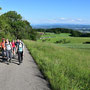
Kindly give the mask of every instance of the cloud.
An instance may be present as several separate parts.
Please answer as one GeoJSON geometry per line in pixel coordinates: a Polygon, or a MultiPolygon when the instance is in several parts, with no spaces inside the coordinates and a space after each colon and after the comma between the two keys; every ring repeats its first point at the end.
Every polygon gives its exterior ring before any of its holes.
{"type": "MultiPolygon", "coordinates": [[[[60,18],[58,19],[51,19],[45,20],[45,22],[50,23],[80,23],[84,21],[85,20],[80,19],[76,19],[68,18],[60,18]]],[[[44,21],[43,20],[43,22],[44,22],[44,21]]]]}
{"type": "Polygon", "coordinates": [[[81,19],[77,19],[77,21],[84,21],[81,19]]]}
{"type": "Polygon", "coordinates": [[[61,18],[51,19],[47,19],[39,20],[37,23],[41,24],[39,23],[43,24],[47,23],[48,24],[58,24],[56,23],[60,24],[58,23],[62,24],[60,23],[65,24],[83,24],[87,23],[87,21],[79,18],[69,18],[59,17],[61,18]]]}
{"type": "Polygon", "coordinates": [[[75,20],[73,19],[70,21],[75,22],[75,20]]]}
{"type": "Polygon", "coordinates": [[[60,20],[65,20],[67,18],[60,18],[60,20]]]}

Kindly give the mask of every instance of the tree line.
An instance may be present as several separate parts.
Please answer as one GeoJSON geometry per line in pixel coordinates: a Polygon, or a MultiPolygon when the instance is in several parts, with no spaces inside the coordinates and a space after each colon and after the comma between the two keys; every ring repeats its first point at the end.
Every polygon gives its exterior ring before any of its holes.
{"type": "Polygon", "coordinates": [[[36,31],[41,32],[48,32],[57,34],[64,33],[70,33],[72,35],[70,36],[79,37],[90,37],[90,33],[83,33],[79,31],[71,29],[61,28],[53,28],[51,29],[35,29],[36,31]]]}
{"type": "Polygon", "coordinates": [[[10,11],[1,15],[0,16],[0,38],[5,37],[3,38],[13,39],[11,38],[16,39],[27,39],[36,40],[38,35],[38,33],[34,30],[32,28],[30,24],[27,20],[23,20],[22,16],[15,11],[10,11]]]}

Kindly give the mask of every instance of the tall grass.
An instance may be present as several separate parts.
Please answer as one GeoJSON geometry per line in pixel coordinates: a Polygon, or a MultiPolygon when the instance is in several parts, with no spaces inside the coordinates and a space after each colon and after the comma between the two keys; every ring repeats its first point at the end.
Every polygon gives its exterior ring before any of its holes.
{"type": "Polygon", "coordinates": [[[73,44],[69,43],[71,44],[62,44],[59,46],[65,47],[78,49],[83,49],[90,50],[90,44],[82,44],[76,43],[78,44],[73,44]]]}
{"type": "Polygon", "coordinates": [[[24,42],[26,45],[28,49],[31,53],[37,63],[39,67],[42,71],[49,81],[51,85],[52,89],[53,90],[90,90],[90,50],[81,49],[77,50],[79,49],[72,49],[64,47],[58,46],[54,44],[49,43],[33,42],[35,41],[24,40],[24,42]]]}

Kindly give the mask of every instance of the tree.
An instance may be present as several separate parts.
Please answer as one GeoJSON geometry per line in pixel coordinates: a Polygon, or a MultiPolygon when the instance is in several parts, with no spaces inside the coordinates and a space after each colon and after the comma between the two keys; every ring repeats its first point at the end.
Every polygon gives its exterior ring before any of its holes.
{"type": "Polygon", "coordinates": [[[10,11],[8,12],[4,14],[3,14],[6,18],[7,16],[7,19],[11,22],[13,22],[17,21],[22,20],[22,17],[19,13],[18,15],[16,11],[10,11]]]}
{"type": "Polygon", "coordinates": [[[1,10],[2,10],[1,6],[0,9],[1,10]]]}
{"type": "Polygon", "coordinates": [[[0,28],[1,32],[4,32],[0,34],[3,35],[1,36],[6,35],[6,38],[8,36],[9,37],[10,36],[14,36],[19,39],[31,39],[36,40],[37,36],[37,34],[35,30],[34,32],[30,24],[27,20],[22,20],[22,16],[15,11],[8,11],[10,12],[5,13],[0,16],[0,28]]]}

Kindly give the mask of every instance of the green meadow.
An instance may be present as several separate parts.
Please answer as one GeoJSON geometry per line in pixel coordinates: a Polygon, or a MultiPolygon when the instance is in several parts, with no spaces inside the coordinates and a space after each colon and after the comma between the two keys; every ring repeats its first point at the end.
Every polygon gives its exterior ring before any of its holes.
{"type": "Polygon", "coordinates": [[[52,34],[47,33],[46,35],[42,35],[44,38],[37,41],[23,40],[26,45],[26,46],[35,60],[38,65],[38,66],[44,75],[45,77],[49,82],[52,90],[90,90],[90,44],[85,44],[85,42],[89,42],[90,40],[90,38],[75,37],[71,37],[70,34],[60,33],[62,34],[52,34]],[[58,41],[60,40],[63,42],[57,43],[54,42],[58,41]],[[64,39],[64,43],[63,41],[64,39]],[[47,38],[48,37],[50,38],[47,38]],[[46,41],[43,41],[44,40],[46,41]]]}
{"type": "Polygon", "coordinates": [[[71,34],[67,33],[56,34],[52,33],[45,33],[45,35],[40,36],[43,37],[70,37],[70,35],[71,34]]]}
{"type": "Polygon", "coordinates": [[[47,40],[45,42],[53,43],[59,40],[66,39],[68,41],[70,41],[70,43],[76,43],[74,44],[79,43],[83,43],[87,41],[89,41],[90,43],[90,38],[86,37],[85,38],[83,37],[71,37],[70,34],[66,33],[63,33],[59,34],[46,34],[41,36],[42,39],[37,40],[41,42],[44,40],[47,40]]]}

